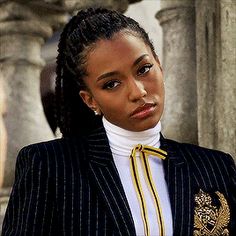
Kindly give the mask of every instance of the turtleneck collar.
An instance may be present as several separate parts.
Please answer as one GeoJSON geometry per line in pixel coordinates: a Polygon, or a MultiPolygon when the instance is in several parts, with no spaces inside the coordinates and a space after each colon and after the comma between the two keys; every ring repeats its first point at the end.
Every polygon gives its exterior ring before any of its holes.
{"type": "Polygon", "coordinates": [[[124,156],[129,156],[133,147],[138,144],[141,143],[139,144],[147,145],[159,148],[160,146],[160,137],[161,125],[160,120],[155,127],[144,131],[138,132],[137,132],[126,130],[115,125],[111,123],[103,116],[102,121],[107,134],[111,150],[113,154],[124,156]]]}

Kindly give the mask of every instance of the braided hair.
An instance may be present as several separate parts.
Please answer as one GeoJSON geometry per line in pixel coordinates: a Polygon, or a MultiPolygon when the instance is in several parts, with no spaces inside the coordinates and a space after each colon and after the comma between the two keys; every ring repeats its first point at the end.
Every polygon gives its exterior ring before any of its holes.
{"type": "Polygon", "coordinates": [[[86,69],[86,57],[89,51],[92,50],[98,40],[103,39],[111,39],[114,34],[122,30],[142,39],[147,45],[149,45],[154,55],[156,56],[153,45],[144,29],[133,19],[125,16],[119,12],[102,8],[90,8],[80,11],[68,21],[61,34],[58,46],[58,50],[56,74],[56,110],[57,124],[64,137],[68,136],[87,133],[102,124],[100,116],[95,116],[93,113],[82,100],[79,94],[80,90],[87,88],[83,80],[87,74],[86,69]]]}

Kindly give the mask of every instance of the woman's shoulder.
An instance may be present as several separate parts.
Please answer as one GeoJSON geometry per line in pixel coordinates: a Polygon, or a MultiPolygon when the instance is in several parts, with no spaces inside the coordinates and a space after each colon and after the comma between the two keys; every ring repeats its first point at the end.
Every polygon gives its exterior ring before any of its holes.
{"type": "Polygon", "coordinates": [[[182,142],[179,142],[174,140],[168,139],[164,139],[165,144],[168,148],[168,149],[177,153],[182,156],[186,159],[190,161],[192,160],[194,161],[198,160],[199,161],[203,160],[201,161],[217,160],[215,161],[220,160],[226,162],[230,162],[230,163],[234,162],[232,157],[231,154],[223,151],[206,147],[201,146],[194,144],[182,142]]]}
{"type": "Polygon", "coordinates": [[[19,162],[22,158],[25,161],[29,160],[30,161],[40,161],[40,162],[44,161],[51,162],[53,161],[68,160],[74,157],[75,156],[82,155],[81,149],[82,150],[86,148],[86,143],[84,138],[82,137],[67,137],[65,138],[61,138],[42,142],[30,144],[26,146],[25,146],[19,151],[17,159],[19,162]]]}
{"type": "Polygon", "coordinates": [[[67,147],[75,145],[76,142],[77,146],[81,141],[82,143],[82,138],[69,137],[67,138],[59,138],[51,140],[45,141],[40,142],[36,143],[29,144],[23,147],[20,151],[21,152],[31,152],[35,151],[40,152],[55,150],[55,149],[62,148],[65,146],[67,146],[67,147]]]}
{"type": "Polygon", "coordinates": [[[69,155],[69,159],[74,157],[80,155],[80,156],[85,154],[89,148],[89,144],[93,143],[93,145],[97,146],[97,143],[101,143],[102,141],[107,139],[105,133],[104,129],[100,128],[89,133],[78,135],[80,134],[77,134],[72,136],[64,137],[52,140],[36,143],[31,144],[26,146],[21,149],[18,156],[33,156],[41,158],[42,156],[45,160],[46,157],[51,157],[55,156],[58,158],[66,156],[67,158],[69,155]]]}

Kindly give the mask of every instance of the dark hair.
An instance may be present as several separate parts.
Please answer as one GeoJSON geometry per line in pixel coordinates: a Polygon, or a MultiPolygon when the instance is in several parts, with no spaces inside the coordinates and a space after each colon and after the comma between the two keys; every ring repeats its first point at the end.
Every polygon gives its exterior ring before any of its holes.
{"type": "Polygon", "coordinates": [[[118,12],[102,8],[89,8],[78,12],[66,25],[60,37],[58,48],[57,65],[56,72],[57,76],[56,81],[56,92],[57,124],[64,136],[69,136],[78,133],[86,133],[102,124],[101,121],[101,117],[95,116],[93,112],[86,106],[80,97],[79,93],[81,89],[86,89],[83,79],[86,75],[86,57],[88,53],[99,39],[110,39],[114,34],[123,30],[140,38],[148,45],[149,45],[154,55],[156,56],[153,45],[144,29],[133,19],[118,12]]]}

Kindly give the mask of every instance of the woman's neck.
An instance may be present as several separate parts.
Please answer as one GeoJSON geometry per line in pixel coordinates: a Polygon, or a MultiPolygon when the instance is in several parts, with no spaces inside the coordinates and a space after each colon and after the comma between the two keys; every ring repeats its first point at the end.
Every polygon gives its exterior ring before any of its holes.
{"type": "Polygon", "coordinates": [[[107,134],[111,150],[113,154],[115,154],[123,156],[129,156],[131,151],[134,146],[140,143],[140,144],[158,147],[160,147],[160,137],[161,125],[160,120],[155,127],[144,131],[138,132],[137,132],[126,130],[115,125],[111,123],[104,117],[103,117],[102,121],[107,134]]]}

